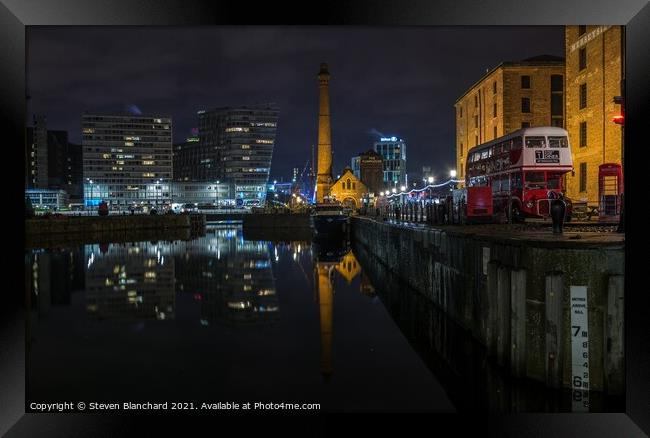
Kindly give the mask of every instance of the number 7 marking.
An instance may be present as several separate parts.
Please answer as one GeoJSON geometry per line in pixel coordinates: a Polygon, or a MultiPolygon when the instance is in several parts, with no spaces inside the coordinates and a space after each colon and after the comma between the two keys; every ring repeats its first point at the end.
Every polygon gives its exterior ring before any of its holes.
{"type": "Polygon", "coordinates": [[[581,326],[572,326],[572,328],[576,329],[574,335],[573,335],[574,337],[577,336],[580,330],[581,326]]]}

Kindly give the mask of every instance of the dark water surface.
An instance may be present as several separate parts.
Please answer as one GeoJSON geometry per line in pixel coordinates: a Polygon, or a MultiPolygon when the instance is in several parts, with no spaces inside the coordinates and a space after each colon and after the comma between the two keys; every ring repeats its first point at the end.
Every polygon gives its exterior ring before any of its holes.
{"type": "Polygon", "coordinates": [[[324,248],[307,242],[276,243],[244,240],[240,226],[209,227],[206,236],[186,241],[90,245],[62,250],[39,250],[28,253],[26,259],[31,312],[28,323],[27,402],[180,402],[207,403],[230,402],[320,403],[322,411],[407,411],[452,412],[456,410],[442,385],[393,320],[352,251],[345,247],[324,248]]]}
{"type": "Polygon", "coordinates": [[[408,288],[362,246],[343,242],[313,243],[308,236],[291,242],[269,242],[260,233],[245,234],[238,225],[209,226],[206,235],[189,241],[123,243],[85,246],[60,250],[36,250],[26,254],[29,313],[27,337],[27,402],[186,402],[198,407],[202,403],[318,403],[322,411],[495,412],[624,412],[624,398],[605,397],[597,392],[548,391],[542,384],[514,380],[488,358],[484,347],[422,295],[408,288]]]}

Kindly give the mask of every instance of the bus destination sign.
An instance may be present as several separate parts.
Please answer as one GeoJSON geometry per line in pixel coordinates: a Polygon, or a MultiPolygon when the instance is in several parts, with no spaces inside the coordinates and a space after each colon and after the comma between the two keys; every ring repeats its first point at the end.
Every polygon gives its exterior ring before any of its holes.
{"type": "Polygon", "coordinates": [[[560,163],[560,150],[536,150],[535,153],[535,163],[560,163]]]}

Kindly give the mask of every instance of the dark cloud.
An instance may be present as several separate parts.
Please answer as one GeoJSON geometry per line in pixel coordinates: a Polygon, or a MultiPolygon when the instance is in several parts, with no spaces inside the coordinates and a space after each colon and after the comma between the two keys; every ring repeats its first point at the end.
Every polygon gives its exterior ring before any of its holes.
{"type": "Polygon", "coordinates": [[[72,141],[80,142],[80,117],[83,112],[134,104],[144,113],[173,117],[175,142],[184,139],[196,124],[196,111],[205,108],[261,102],[276,102],[281,111],[271,176],[289,178],[292,166],[302,168],[311,155],[311,146],[317,143],[318,88],[316,76],[321,62],[329,62],[331,74],[331,103],[335,173],[348,164],[352,156],[369,148],[379,132],[404,138],[407,142],[408,171],[418,173],[423,165],[430,165],[439,174],[454,166],[454,101],[489,69],[503,61],[518,60],[541,54],[564,55],[563,27],[167,27],[88,27],[47,28],[29,27],[28,32],[28,85],[31,98],[29,112],[47,114],[50,128],[68,130],[72,141]]]}

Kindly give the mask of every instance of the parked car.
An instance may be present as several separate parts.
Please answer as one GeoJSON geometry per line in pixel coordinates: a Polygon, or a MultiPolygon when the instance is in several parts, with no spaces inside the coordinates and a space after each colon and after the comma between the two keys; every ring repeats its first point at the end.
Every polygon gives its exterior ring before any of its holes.
{"type": "Polygon", "coordinates": [[[198,212],[198,208],[195,204],[187,203],[183,205],[181,209],[181,212],[185,213],[188,212],[198,212]]]}

